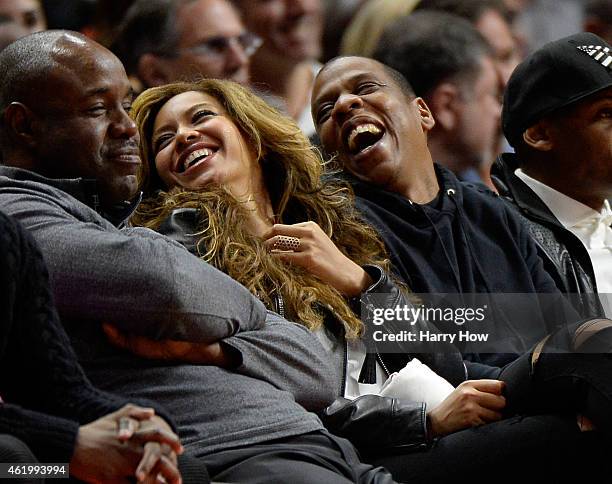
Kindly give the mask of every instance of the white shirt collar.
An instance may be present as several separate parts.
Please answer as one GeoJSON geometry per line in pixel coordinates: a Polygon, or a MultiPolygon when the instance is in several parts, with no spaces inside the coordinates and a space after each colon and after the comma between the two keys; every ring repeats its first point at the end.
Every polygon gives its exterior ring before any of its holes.
{"type": "Polygon", "coordinates": [[[600,213],[590,207],[556,190],[524,173],[519,167],[515,172],[516,176],[518,177],[535,192],[538,197],[542,200],[557,219],[567,230],[584,222],[612,214],[609,202],[606,199],[600,213]]]}

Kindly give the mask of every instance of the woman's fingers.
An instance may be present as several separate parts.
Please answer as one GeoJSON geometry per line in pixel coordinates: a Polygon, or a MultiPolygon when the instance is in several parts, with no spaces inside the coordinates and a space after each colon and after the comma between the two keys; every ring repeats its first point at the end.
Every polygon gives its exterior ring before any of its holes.
{"type": "Polygon", "coordinates": [[[294,224],[289,225],[281,224],[276,224],[272,226],[269,230],[263,237],[267,239],[279,235],[293,236],[295,237],[302,238],[307,237],[315,231],[318,226],[315,222],[305,222],[304,223],[294,224]]]}
{"type": "Polygon", "coordinates": [[[276,235],[264,241],[264,244],[269,251],[292,251],[296,252],[299,251],[303,251],[307,249],[307,244],[303,240],[297,237],[282,235],[276,235]]]}

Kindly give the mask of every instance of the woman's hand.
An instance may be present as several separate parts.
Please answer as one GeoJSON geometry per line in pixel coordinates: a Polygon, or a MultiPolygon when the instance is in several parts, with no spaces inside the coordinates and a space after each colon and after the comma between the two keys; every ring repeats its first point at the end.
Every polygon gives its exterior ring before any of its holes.
{"type": "Polygon", "coordinates": [[[178,437],[164,420],[154,414],[153,409],[140,407],[129,404],[116,411],[79,428],[74,452],[70,464],[70,472],[74,477],[87,482],[109,482],[126,483],[135,477],[141,482],[147,480],[153,481],[159,476],[170,484],[181,484],[181,479],[177,465],[177,457],[183,450],[178,437]]]}
{"type": "Polygon", "coordinates": [[[358,265],[343,254],[315,222],[309,221],[291,225],[275,224],[264,237],[266,246],[274,256],[282,260],[302,267],[312,274],[333,287],[347,297],[354,297],[359,295],[373,282],[366,272],[358,265]],[[299,238],[299,247],[293,251],[285,251],[279,250],[278,244],[282,236],[299,238]]]}
{"type": "Polygon", "coordinates": [[[463,382],[441,403],[427,414],[430,426],[431,437],[441,436],[467,428],[501,420],[502,416],[501,412],[507,403],[503,395],[504,383],[498,380],[483,379],[463,382]]]}

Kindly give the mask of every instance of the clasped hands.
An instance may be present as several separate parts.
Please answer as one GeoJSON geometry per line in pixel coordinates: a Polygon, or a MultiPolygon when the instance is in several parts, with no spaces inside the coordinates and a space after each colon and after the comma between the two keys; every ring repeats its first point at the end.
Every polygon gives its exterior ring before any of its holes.
{"type": "Polygon", "coordinates": [[[79,428],[74,452],[70,464],[70,473],[75,477],[86,482],[99,483],[106,482],[127,483],[132,482],[135,477],[139,483],[151,484],[156,483],[181,484],[182,480],[178,469],[177,458],[183,451],[179,438],[165,421],[154,413],[154,409],[129,404],[116,411],[79,428]]]}

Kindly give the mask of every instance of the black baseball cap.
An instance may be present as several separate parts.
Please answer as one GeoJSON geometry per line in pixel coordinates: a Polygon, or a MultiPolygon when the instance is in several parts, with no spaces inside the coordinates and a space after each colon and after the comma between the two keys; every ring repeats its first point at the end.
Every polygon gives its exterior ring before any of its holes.
{"type": "Polygon", "coordinates": [[[612,46],[595,34],[584,32],[569,36],[547,44],[527,57],[512,73],[504,94],[502,117],[502,130],[510,145],[515,146],[525,130],[544,117],[557,109],[567,106],[601,90],[612,86],[612,46]]]}

